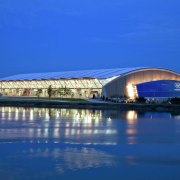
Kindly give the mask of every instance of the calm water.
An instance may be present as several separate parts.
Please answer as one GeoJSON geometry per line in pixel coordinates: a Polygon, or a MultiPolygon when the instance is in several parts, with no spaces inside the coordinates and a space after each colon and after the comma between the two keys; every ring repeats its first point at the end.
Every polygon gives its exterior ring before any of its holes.
{"type": "Polygon", "coordinates": [[[55,109],[33,108],[18,108],[0,107],[0,180],[53,179],[69,180],[76,179],[80,180],[91,179],[115,179],[130,180],[134,179],[143,180],[180,180],[180,114],[162,113],[128,111],[124,112],[120,111],[83,110],[69,109],[55,109]]]}

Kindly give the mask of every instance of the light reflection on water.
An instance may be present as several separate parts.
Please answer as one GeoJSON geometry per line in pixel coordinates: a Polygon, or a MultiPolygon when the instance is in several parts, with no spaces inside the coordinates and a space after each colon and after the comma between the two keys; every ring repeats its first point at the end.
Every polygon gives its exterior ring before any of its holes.
{"type": "MultiPolygon", "coordinates": [[[[57,109],[35,108],[24,108],[4,107],[0,107],[0,141],[6,141],[4,142],[12,141],[14,142],[24,140],[22,141],[39,142],[45,142],[52,141],[56,142],[88,144],[111,144],[115,145],[120,143],[135,144],[139,143],[145,139],[140,136],[140,133],[144,133],[144,135],[150,135],[149,140],[153,139],[152,137],[161,132],[157,130],[159,129],[166,136],[172,137],[172,132],[180,132],[180,119],[179,115],[174,115],[170,113],[155,113],[151,112],[143,113],[139,113],[135,111],[128,111],[124,112],[112,111],[88,110],[66,109],[57,109]],[[160,127],[163,119],[163,124],[169,124],[169,126],[160,127]],[[167,127],[169,131],[165,131],[167,127]]],[[[176,143],[180,143],[180,140],[176,139],[176,143]]]]}
{"type": "MultiPolygon", "coordinates": [[[[109,175],[114,171],[114,175],[121,177],[117,168],[121,166],[125,166],[129,167],[134,166],[138,167],[145,162],[145,164],[156,164],[158,169],[159,162],[164,162],[161,164],[175,164],[180,166],[180,135],[180,115],[166,112],[162,113],[152,112],[123,111],[111,110],[90,110],[68,109],[27,108],[0,107],[0,152],[4,155],[0,155],[0,176],[7,180],[12,178],[8,172],[10,168],[13,175],[13,179],[18,179],[21,171],[26,173],[22,176],[26,179],[31,179],[48,178],[52,177],[56,179],[60,174],[65,174],[70,171],[82,171],[86,169],[93,169],[94,171],[98,168],[102,168],[101,177],[105,168],[110,168],[109,174],[104,175],[104,178],[109,175]],[[39,169],[38,174],[34,172],[30,172],[37,160],[39,169]],[[25,163],[31,160],[33,163],[28,165],[25,163]],[[52,169],[48,169],[50,164],[52,169]],[[43,168],[47,169],[45,172],[43,168]],[[9,149],[10,145],[12,149],[9,149]],[[8,153],[5,152],[8,149],[8,153]]],[[[132,180],[133,174],[128,178],[132,180]]],[[[151,173],[149,177],[153,178],[151,173]]],[[[163,179],[167,178],[164,175],[163,179]]],[[[178,173],[178,178],[180,177],[178,173]]]]}
{"type": "MultiPolygon", "coordinates": [[[[100,135],[104,134],[105,136],[116,134],[117,130],[111,126],[111,120],[108,118],[104,125],[102,122],[102,111],[78,110],[56,109],[43,109],[33,108],[35,109],[30,108],[24,109],[26,108],[9,108],[3,107],[0,109],[1,113],[0,116],[1,122],[0,120],[1,127],[0,131],[1,139],[7,140],[12,138],[14,140],[18,140],[21,138],[27,139],[25,140],[31,139],[31,141],[38,139],[41,140],[49,140],[53,141],[54,139],[57,143],[57,140],[72,138],[78,140],[83,136],[87,136],[87,139],[90,139],[92,135],[100,135]]],[[[105,139],[105,143],[107,143],[105,139]]]]}

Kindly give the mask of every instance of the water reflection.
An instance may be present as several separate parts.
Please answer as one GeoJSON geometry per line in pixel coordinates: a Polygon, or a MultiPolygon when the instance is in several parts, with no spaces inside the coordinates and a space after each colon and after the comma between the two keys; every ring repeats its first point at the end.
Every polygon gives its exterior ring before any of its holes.
{"type": "Polygon", "coordinates": [[[107,135],[105,136],[116,134],[117,130],[111,126],[111,120],[109,119],[106,124],[102,123],[102,111],[79,110],[71,109],[72,110],[62,109],[57,109],[35,108],[24,108],[4,107],[0,107],[0,125],[1,123],[0,135],[2,135],[0,139],[8,139],[13,138],[10,140],[18,140],[22,139],[22,138],[26,140],[30,139],[31,142],[36,142],[37,140],[42,142],[49,141],[55,141],[55,142],[66,139],[67,142],[77,143],[76,141],[83,143],[98,143],[97,141],[105,144],[110,143],[107,138],[102,138],[105,140],[95,140],[91,141],[92,135],[107,135]]]}
{"type": "Polygon", "coordinates": [[[133,135],[137,134],[137,112],[135,111],[128,111],[126,114],[127,123],[127,127],[126,131],[128,139],[127,138],[128,144],[136,144],[137,142],[137,138],[133,135]]]}
{"type": "Polygon", "coordinates": [[[59,173],[63,173],[68,170],[74,170],[91,168],[95,168],[103,166],[115,166],[117,160],[115,156],[102,151],[97,151],[96,149],[92,148],[88,148],[84,147],[86,148],[67,148],[63,149],[57,148],[51,149],[47,148],[45,149],[38,148],[40,149],[35,149],[31,148],[30,150],[22,152],[27,156],[28,153],[28,158],[38,158],[42,157],[45,158],[49,158],[57,163],[54,164],[56,169],[59,173]]]}
{"type": "MultiPolygon", "coordinates": [[[[60,142],[72,144],[93,144],[115,145],[120,143],[135,144],[141,143],[146,138],[140,135],[143,134],[147,136],[152,135],[148,140],[153,142],[153,138],[161,131],[165,136],[170,135],[168,138],[172,137],[172,133],[176,132],[180,132],[180,127],[179,122],[180,118],[179,114],[163,113],[128,111],[119,111],[89,110],[67,109],[59,109],[37,108],[27,108],[5,107],[0,107],[0,141],[10,141],[14,142],[19,141],[38,143],[53,142],[57,143],[60,142]],[[168,124],[171,129],[166,132],[166,127],[159,126],[163,119],[165,124],[168,124]]],[[[179,143],[178,137],[175,142],[179,143]]]]}
{"type": "MultiPolygon", "coordinates": [[[[59,179],[63,178],[67,180],[66,176],[70,172],[80,171],[79,175],[85,170],[94,170],[89,179],[92,179],[97,173],[96,168],[102,169],[98,176],[100,176],[104,179],[109,179],[106,175],[112,178],[112,175],[116,175],[115,179],[123,179],[128,174],[131,180],[137,173],[131,174],[126,172],[132,172],[136,166],[141,170],[145,163],[151,165],[142,170],[150,170],[149,176],[144,177],[140,179],[153,178],[153,173],[149,167],[159,163],[165,164],[172,171],[177,169],[179,173],[179,167],[180,157],[179,153],[180,149],[180,114],[176,114],[165,112],[161,113],[151,112],[123,111],[111,110],[89,110],[67,109],[28,108],[0,107],[0,179],[53,179],[59,179]],[[126,168],[129,166],[134,166],[128,170],[126,168]],[[111,168],[108,174],[108,168],[111,168]],[[119,175],[124,173],[124,176],[119,175]],[[169,166],[173,164],[172,168],[169,166]]],[[[158,172],[169,172],[163,169],[159,169],[158,172]]],[[[68,179],[74,179],[73,174],[68,179]]],[[[138,172],[142,177],[142,171],[138,172]]],[[[161,179],[165,180],[166,175],[161,179]]],[[[172,173],[171,176],[178,173],[172,173]]],[[[155,169],[160,166],[155,166],[155,169]]]]}

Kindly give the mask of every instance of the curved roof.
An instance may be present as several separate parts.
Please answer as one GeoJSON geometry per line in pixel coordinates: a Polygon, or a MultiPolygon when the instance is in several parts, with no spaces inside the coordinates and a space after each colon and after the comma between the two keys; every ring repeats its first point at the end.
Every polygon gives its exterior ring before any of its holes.
{"type": "Polygon", "coordinates": [[[103,79],[110,78],[116,76],[132,71],[140,69],[142,69],[141,67],[137,67],[135,68],[124,68],[110,69],[92,70],[73,71],[57,72],[42,73],[24,74],[20,74],[3,78],[0,79],[1,80],[7,80],[5,81],[12,80],[35,80],[52,79],[63,79],[80,78],[92,78],[103,79]]]}
{"type": "Polygon", "coordinates": [[[39,80],[56,79],[64,79],[83,78],[90,78],[101,79],[105,79],[114,77],[118,76],[131,72],[138,70],[145,69],[150,69],[146,67],[135,67],[133,68],[121,68],[109,69],[91,70],[73,71],[58,72],[40,73],[22,74],[15,75],[3,78],[0,79],[0,81],[4,81],[23,80],[39,80]]]}

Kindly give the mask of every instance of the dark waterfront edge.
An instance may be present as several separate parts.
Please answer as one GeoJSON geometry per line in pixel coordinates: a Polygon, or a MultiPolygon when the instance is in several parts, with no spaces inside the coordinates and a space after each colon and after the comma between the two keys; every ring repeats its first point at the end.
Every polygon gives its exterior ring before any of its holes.
{"type": "Polygon", "coordinates": [[[131,103],[109,103],[81,102],[73,102],[47,101],[35,101],[31,100],[25,101],[20,100],[12,101],[11,100],[7,101],[0,100],[0,105],[1,107],[5,106],[12,107],[27,107],[54,108],[60,108],[79,109],[90,109],[99,110],[103,109],[116,110],[133,110],[152,111],[167,111],[173,112],[171,111],[179,112],[180,114],[180,105],[170,104],[151,104],[131,103]]]}

